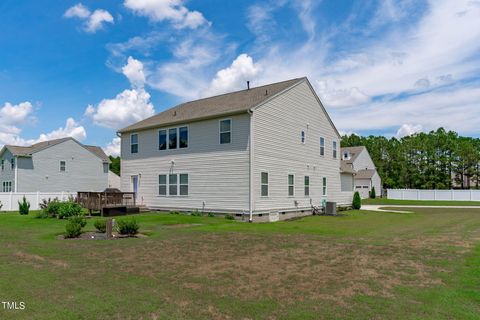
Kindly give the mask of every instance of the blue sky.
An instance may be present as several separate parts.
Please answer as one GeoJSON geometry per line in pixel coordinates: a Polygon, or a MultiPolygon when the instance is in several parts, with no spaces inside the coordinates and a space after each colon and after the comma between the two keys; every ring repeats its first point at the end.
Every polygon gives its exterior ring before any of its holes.
{"type": "Polygon", "coordinates": [[[0,144],[24,144],[69,135],[86,143],[100,145],[113,155],[119,151],[115,130],[184,101],[244,88],[247,79],[255,86],[301,76],[308,77],[341,132],[401,136],[442,126],[469,136],[480,137],[480,0],[333,1],[284,0],[246,1],[171,0],[39,1],[3,0],[0,4],[0,44],[0,144]]]}

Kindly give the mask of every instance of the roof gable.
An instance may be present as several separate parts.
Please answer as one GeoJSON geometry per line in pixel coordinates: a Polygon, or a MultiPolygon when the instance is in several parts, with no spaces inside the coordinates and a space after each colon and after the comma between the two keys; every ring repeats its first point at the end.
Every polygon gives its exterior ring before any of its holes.
{"type": "Polygon", "coordinates": [[[345,152],[349,152],[351,156],[349,160],[345,160],[341,159],[346,163],[350,163],[348,164],[354,163],[354,162],[363,151],[366,150],[365,146],[358,146],[354,147],[345,147],[341,148],[341,155],[343,159],[343,155],[345,152]]]}

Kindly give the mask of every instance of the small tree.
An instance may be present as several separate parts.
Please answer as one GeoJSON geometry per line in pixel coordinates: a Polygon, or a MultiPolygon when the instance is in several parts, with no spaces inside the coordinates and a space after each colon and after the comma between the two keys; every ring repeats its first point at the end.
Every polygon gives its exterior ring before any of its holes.
{"type": "Polygon", "coordinates": [[[372,187],[372,189],[370,193],[370,198],[374,199],[376,198],[376,194],[375,187],[372,187]]]}
{"type": "Polygon", "coordinates": [[[361,200],[359,192],[355,192],[353,199],[352,206],[353,209],[357,210],[361,208],[361,200]]]}
{"type": "Polygon", "coordinates": [[[20,201],[18,202],[19,206],[19,211],[20,215],[27,215],[29,214],[30,204],[26,199],[26,198],[24,195],[21,203],[20,201]]]}

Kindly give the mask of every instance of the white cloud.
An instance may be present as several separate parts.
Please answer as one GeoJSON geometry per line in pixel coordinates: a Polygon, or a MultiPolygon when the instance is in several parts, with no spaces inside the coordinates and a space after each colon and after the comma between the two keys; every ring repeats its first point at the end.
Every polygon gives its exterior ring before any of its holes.
{"type": "Polygon", "coordinates": [[[29,115],[31,115],[33,108],[32,104],[30,102],[26,101],[13,106],[11,103],[7,102],[4,105],[0,110],[0,125],[15,125],[20,124],[26,120],[29,115]]]}
{"type": "Polygon", "coordinates": [[[87,136],[85,128],[82,126],[72,118],[68,118],[66,121],[65,126],[57,129],[45,134],[40,135],[36,142],[49,140],[62,138],[67,137],[71,137],[79,141],[85,140],[87,136]]]}
{"type": "Polygon", "coordinates": [[[127,65],[125,65],[122,69],[123,74],[127,77],[131,84],[134,88],[143,88],[144,86],[145,80],[145,76],[143,63],[138,60],[135,59],[130,56],[128,59],[127,65]]]}
{"type": "Polygon", "coordinates": [[[239,89],[246,88],[246,80],[252,80],[260,73],[260,67],[258,64],[254,63],[252,58],[246,54],[241,54],[234,60],[230,66],[217,72],[215,77],[212,82],[207,94],[208,95],[223,93],[239,89]]]}
{"type": "Polygon", "coordinates": [[[120,155],[121,143],[121,139],[118,137],[116,137],[112,139],[112,141],[107,144],[103,149],[106,154],[111,156],[116,157],[120,155]]]}
{"type": "Polygon", "coordinates": [[[150,101],[150,94],[142,88],[138,89],[125,90],[112,99],[103,99],[96,108],[90,104],[85,111],[85,115],[90,117],[95,124],[105,127],[115,129],[119,129],[144,119],[153,115],[155,111],[153,106],[150,101]]]}
{"type": "Polygon", "coordinates": [[[398,130],[396,134],[396,137],[399,138],[412,135],[423,131],[423,127],[421,125],[403,124],[398,130]]]}
{"type": "Polygon", "coordinates": [[[97,9],[92,13],[87,7],[80,3],[68,8],[64,15],[65,18],[78,18],[84,21],[83,28],[86,32],[93,33],[103,28],[104,23],[114,23],[114,19],[112,15],[108,11],[101,9],[97,9]]]}
{"type": "Polygon", "coordinates": [[[184,0],[124,0],[124,6],[139,15],[147,17],[154,22],[168,21],[172,22],[174,27],[180,29],[186,28],[195,29],[203,25],[209,25],[210,23],[204,18],[203,14],[197,11],[191,11],[183,5],[184,0]]]}
{"type": "Polygon", "coordinates": [[[327,105],[331,107],[347,107],[358,106],[370,102],[371,98],[357,88],[335,89],[330,86],[328,81],[322,80],[317,82],[317,92],[321,98],[322,102],[327,105]]]}

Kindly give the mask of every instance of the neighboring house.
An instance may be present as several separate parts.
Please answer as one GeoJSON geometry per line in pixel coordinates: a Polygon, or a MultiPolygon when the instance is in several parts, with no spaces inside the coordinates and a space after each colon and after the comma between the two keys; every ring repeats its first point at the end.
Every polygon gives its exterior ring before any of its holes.
{"type": "Polygon", "coordinates": [[[368,198],[369,194],[373,187],[375,187],[376,195],[380,197],[382,189],[381,179],[369,154],[367,149],[363,146],[359,146],[357,147],[351,147],[341,148],[341,155],[342,159],[341,163],[342,177],[342,190],[347,191],[352,190],[359,191],[361,198],[368,198]]]}
{"type": "Polygon", "coordinates": [[[108,187],[110,188],[121,189],[121,178],[115,173],[111,171],[109,171],[108,176],[108,187]]]}
{"type": "Polygon", "coordinates": [[[72,138],[64,138],[37,143],[30,146],[19,146],[5,145],[0,152],[0,187],[2,192],[54,192],[103,191],[108,185],[109,159],[100,147],[84,145],[72,138]]]}
{"type": "Polygon", "coordinates": [[[121,139],[122,191],[135,191],[139,202],[153,209],[164,210],[196,210],[240,214],[255,220],[284,218],[303,212],[310,213],[312,204],[318,206],[323,200],[334,201],[340,204],[351,204],[353,192],[341,192],[340,171],[340,136],[308,80],[301,78],[202,99],[182,104],[120,130],[121,139]]]}

